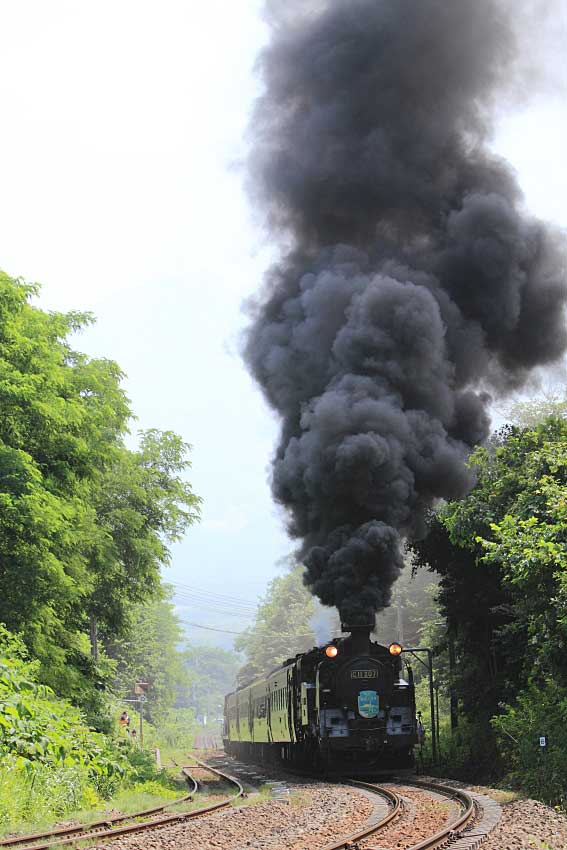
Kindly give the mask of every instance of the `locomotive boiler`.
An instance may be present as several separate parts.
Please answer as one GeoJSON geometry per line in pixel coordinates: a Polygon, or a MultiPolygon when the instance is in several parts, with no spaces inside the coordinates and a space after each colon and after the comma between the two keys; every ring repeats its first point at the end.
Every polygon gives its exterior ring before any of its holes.
{"type": "Polygon", "coordinates": [[[347,769],[359,773],[405,768],[413,766],[413,748],[417,741],[414,686],[411,668],[402,676],[401,645],[394,643],[387,647],[370,640],[370,627],[342,627],[351,633],[290,659],[265,677],[240,688],[225,697],[223,737],[226,751],[241,758],[265,761],[277,759],[320,770],[347,769]]]}

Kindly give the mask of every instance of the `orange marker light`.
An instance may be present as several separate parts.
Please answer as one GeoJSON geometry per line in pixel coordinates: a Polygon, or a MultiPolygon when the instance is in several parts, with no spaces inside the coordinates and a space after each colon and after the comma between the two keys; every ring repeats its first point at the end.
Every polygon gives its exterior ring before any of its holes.
{"type": "Polygon", "coordinates": [[[402,652],[402,646],[397,643],[393,643],[389,645],[389,653],[395,656],[399,656],[402,652]]]}
{"type": "Polygon", "coordinates": [[[327,657],[332,658],[336,657],[338,654],[338,649],[335,645],[330,645],[326,647],[325,653],[327,657]]]}

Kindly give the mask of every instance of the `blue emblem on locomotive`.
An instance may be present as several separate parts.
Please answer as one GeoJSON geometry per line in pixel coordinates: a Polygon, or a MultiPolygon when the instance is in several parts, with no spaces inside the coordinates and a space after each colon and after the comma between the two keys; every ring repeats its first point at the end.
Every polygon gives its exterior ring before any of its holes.
{"type": "Polygon", "coordinates": [[[379,711],[379,703],[377,691],[366,690],[368,691],[361,691],[358,696],[358,711],[362,717],[370,719],[376,717],[379,711]]]}

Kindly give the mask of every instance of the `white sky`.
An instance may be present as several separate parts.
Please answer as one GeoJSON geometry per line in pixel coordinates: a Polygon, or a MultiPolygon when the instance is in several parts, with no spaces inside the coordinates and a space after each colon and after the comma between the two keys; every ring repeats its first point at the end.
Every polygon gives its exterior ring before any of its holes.
{"type": "MultiPolygon", "coordinates": [[[[241,301],[257,288],[269,257],[244,196],[238,162],[244,154],[244,132],[257,85],[251,69],[266,34],[259,15],[260,0],[210,0],[206,5],[189,0],[49,0],[0,0],[0,267],[12,275],[43,283],[42,307],[93,310],[98,324],[79,338],[76,346],[92,355],[116,359],[127,374],[126,386],[141,427],[172,428],[194,445],[191,483],[205,500],[203,521],[175,551],[174,564],[165,579],[231,596],[254,599],[277,572],[274,563],[291,549],[271,500],[265,478],[277,427],[238,357],[238,334],[244,323],[241,301]]],[[[501,120],[494,147],[514,164],[532,211],[567,228],[567,123],[564,98],[558,91],[501,120]]],[[[183,615],[195,622],[235,629],[243,623],[235,610],[223,614],[181,600],[183,615]]],[[[191,629],[192,640],[209,640],[207,632],[191,629]]]]}

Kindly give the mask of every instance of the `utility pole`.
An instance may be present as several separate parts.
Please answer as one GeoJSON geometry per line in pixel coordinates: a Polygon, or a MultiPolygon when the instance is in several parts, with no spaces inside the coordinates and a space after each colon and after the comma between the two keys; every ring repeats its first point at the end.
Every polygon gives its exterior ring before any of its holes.
{"type": "Polygon", "coordinates": [[[139,724],[140,746],[143,746],[143,714],[144,704],[147,699],[146,693],[150,686],[149,682],[140,682],[135,682],[134,691],[135,695],[138,697],[139,713],[139,724]]]}
{"type": "Polygon", "coordinates": [[[438,746],[437,725],[437,715],[435,703],[434,683],[433,674],[433,654],[431,649],[426,647],[420,647],[416,648],[404,648],[403,653],[412,655],[427,669],[429,682],[430,713],[431,731],[432,754],[433,764],[437,763],[438,746]],[[420,653],[426,653],[427,657],[427,663],[422,660],[419,656],[420,653]]]}
{"type": "Polygon", "coordinates": [[[98,664],[99,657],[98,648],[98,632],[97,619],[95,614],[90,614],[89,625],[90,636],[91,652],[91,656],[94,664],[98,664]]]}
{"type": "Polygon", "coordinates": [[[455,639],[454,630],[451,624],[448,624],[448,629],[447,633],[448,637],[449,673],[450,709],[450,722],[452,732],[458,728],[458,702],[455,687],[454,679],[456,667],[455,639]]]}
{"type": "Polygon", "coordinates": [[[397,602],[397,610],[396,608],[397,616],[397,623],[398,641],[403,647],[404,641],[403,618],[403,609],[401,603],[400,597],[398,595],[397,602]]]}

